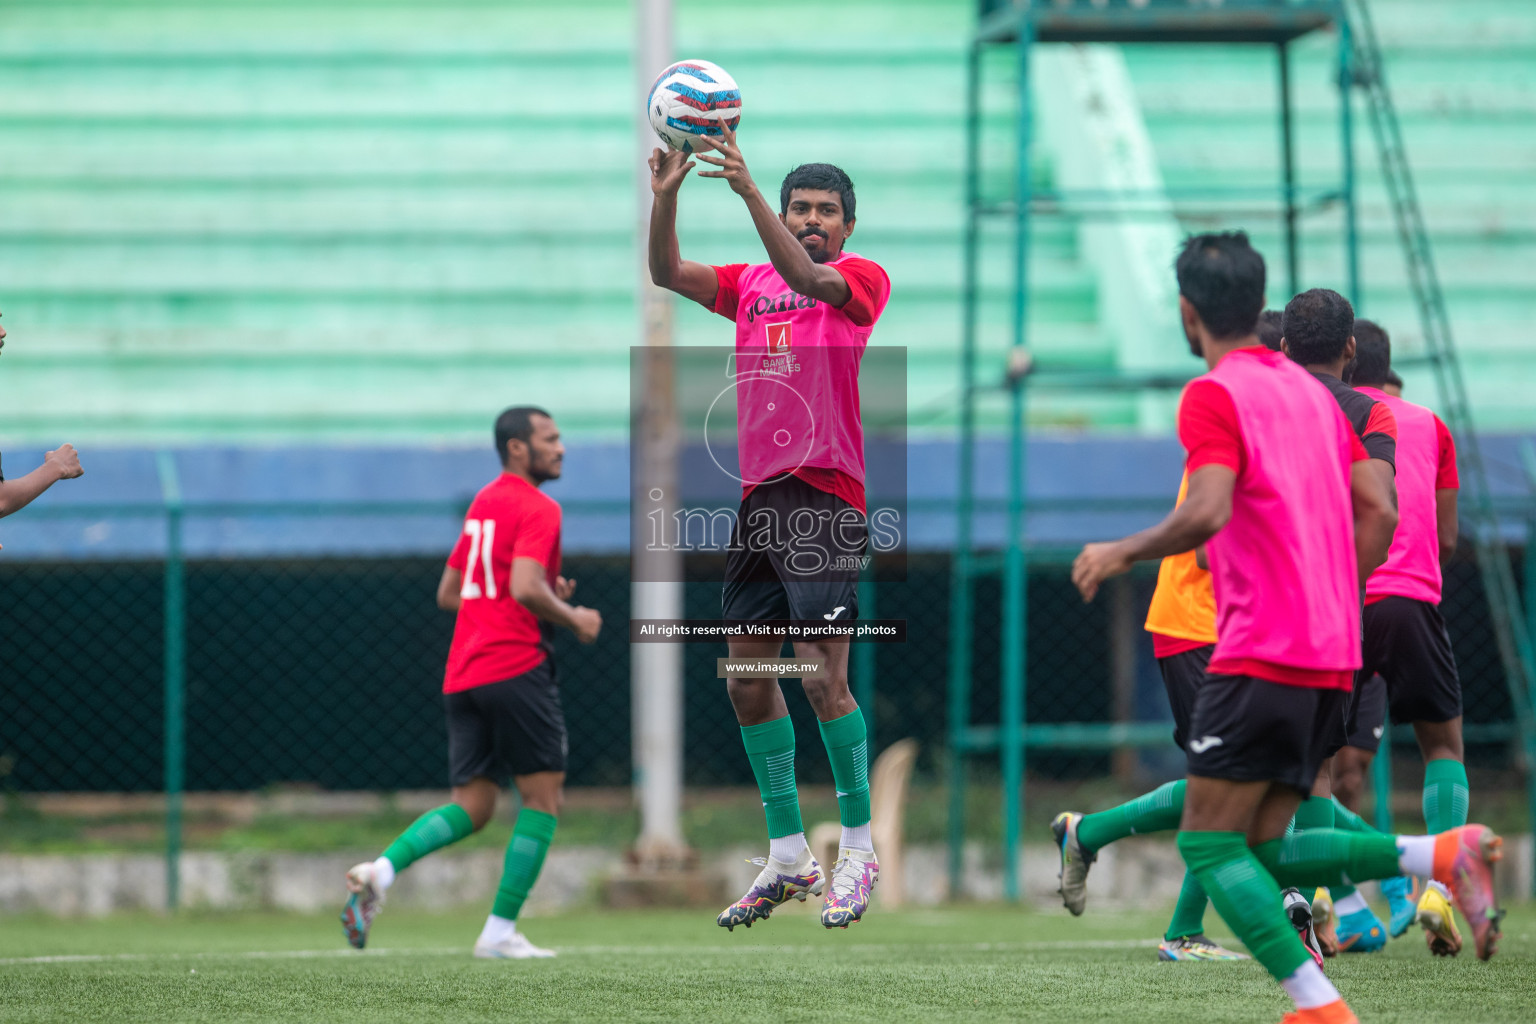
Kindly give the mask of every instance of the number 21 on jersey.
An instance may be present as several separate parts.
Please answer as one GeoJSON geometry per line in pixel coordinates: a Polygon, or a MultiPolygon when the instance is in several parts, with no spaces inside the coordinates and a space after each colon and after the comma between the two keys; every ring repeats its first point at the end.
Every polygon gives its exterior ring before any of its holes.
{"type": "Polygon", "coordinates": [[[466,561],[466,567],[460,593],[461,599],[473,599],[484,596],[494,600],[498,597],[492,562],[492,551],[494,543],[496,522],[491,519],[480,520],[470,519],[465,521],[463,531],[470,536],[470,547],[466,561]],[[477,562],[480,566],[485,583],[484,588],[474,580],[477,562]]]}

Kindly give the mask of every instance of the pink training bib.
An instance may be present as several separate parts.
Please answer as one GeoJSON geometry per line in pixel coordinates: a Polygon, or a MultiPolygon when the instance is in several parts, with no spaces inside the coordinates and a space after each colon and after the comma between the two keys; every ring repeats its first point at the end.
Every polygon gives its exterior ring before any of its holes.
{"type": "Polygon", "coordinates": [[[1438,604],[1443,596],[1436,509],[1436,483],[1439,466],[1439,439],[1435,415],[1430,410],[1373,388],[1363,387],[1359,391],[1388,405],[1397,419],[1396,483],[1400,516],[1387,561],[1374,572],[1367,583],[1367,597],[1400,596],[1438,604]]]}
{"type": "MultiPolygon", "coordinates": [[[[858,381],[859,366],[874,325],[859,327],[842,310],[792,291],[770,263],[745,267],[740,276],[736,329],[737,420],[741,478],[746,485],[756,485],[801,468],[836,469],[862,483],[866,477],[858,381]]],[[[846,252],[829,267],[858,255],[846,252]]]]}
{"type": "Polygon", "coordinates": [[[1244,468],[1236,481],[1231,519],[1207,544],[1218,613],[1218,641],[1212,662],[1250,659],[1307,670],[1332,671],[1352,670],[1361,666],[1360,605],[1350,489],[1351,455],[1349,424],[1325,387],[1280,352],[1233,351],[1200,380],[1212,380],[1228,391],[1237,412],[1245,455],[1244,468]]]}

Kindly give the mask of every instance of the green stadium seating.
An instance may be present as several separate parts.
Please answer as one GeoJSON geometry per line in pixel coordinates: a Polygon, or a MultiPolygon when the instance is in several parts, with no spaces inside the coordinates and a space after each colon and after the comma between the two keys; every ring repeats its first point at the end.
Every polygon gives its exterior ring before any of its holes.
{"type": "MultiPolygon", "coordinates": [[[[8,443],[345,443],[479,440],[496,410],[519,400],[545,403],[570,431],[616,437],[626,429],[628,346],[637,341],[637,76],[629,60],[629,3],[476,2],[133,0],[102,6],[15,0],[0,15],[0,300],[11,339],[0,362],[0,439],[8,443]]],[[[856,249],[886,264],[896,289],[876,341],[909,347],[913,432],[952,426],[957,382],[965,49],[974,7],[964,0],[872,0],[836,5],[678,2],[677,53],[715,59],[738,77],[746,99],[742,143],[767,193],[796,161],[824,159],[844,165],[860,188],[856,249]]],[[[1536,380],[1520,331],[1536,310],[1528,269],[1536,252],[1536,201],[1524,185],[1536,155],[1536,9],[1518,0],[1441,3],[1377,0],[1378,16],[1483,426],[1532,426],[1536,413],[1520,398],[1536,380]]],[[[1184,50],[1126,51],[1168,184],[1273,182],[1272,62],[1239,48],[1184,50]]],[[[1079,257],[1074,224],[1039,217],[1032,233],[1031,345],[1038,359],[1095,369],[1113,366],[1115,344],[1097,324],[1095,275],[1079,257]]],[[[1366,305],[1410,349],[1416,332],[1397,252],[1362,130],[1366,305]]],[[[739,202],[718,181],[687,183],[680,225],[685,256],[715,263],[759,259],[761,251],[739,202]]],[[[1320,182],[1337,159],[1326,41],[1307,42],[1296,60],[1304,178],[1320,182]]],[[[1010,244],[999,225],[984,235],[980,340],[984,380],[997,378],[1008,337],[1010,244]]],[[[1114,427],[1136,422],[1125,396],[1040,396],[1030,407],[1033,423],[1114,427]]],[[[1001,197],[1011,181],[1006,54],[988,87],[987,190],[1001,197]]],[[[1324,218],[1307,226],[1307,283],[1338,281],[1337,224],[1324,218]]],[[[730,344],[729,325],[685,303],[676,317],[679,344],[730,344]]],[[[1033,179],[1050,184],[1049,156],[1036,154],[1033,179]]],[[[1429,399],[1428,379],[1410,375],[1411,394],[1429,399]]],[[[982,422],[1000,424],[1002,404],[987,402],[982,422]]],[[[1275,255],[1273,223],[1254,232],[1275,255]]]]}
{"type": "MultiPolygon", "coordinates": [[[[1536,193],[1529,187],[1536,160],[1536,6],[1521,0],[1371,0],[1385,52],[1386,73],[1401,119],[1419,196],[1428,223],[1478,426],[1490,430],[1527,430],[1536,425],[1536,408],[1528,397],[1536,386],[1536,359],[1529,338],[1536,307],[1531,268],[1536,265],[1536,193]]],[[[1272,54],[1258,47],[1126,47],[1127,59],[1169,189],[1217,185],[1264,185],[1278,182],[1279,136],[1275,125],[1276,63],[1272,54]]],[[[1383,323],[1393,335],[1395,353],[1406,358],[1422,350],[1422,334],[1362,103],[1356,103],[1362,264],[1359,312],[1383,323]]],[[[1302,186],[1324,187],[1337,180],[1340,152],[1334,72],[1335,38],[1305,38],[1294,49],[1292,76],[1298,119],[1297,161],[1302,186]]],[[[1345,273],[1336,212],[1304,218],[1301,286],[1343,287],[1345,273]]],[[[1247,225],[1271,260],[1271,303],[1279,305],[1286,296],[1279,223],[1272,218],[1247,225]]],[[[1427,368],[1406,370],[1407,396],[1433,405],[1438,399],[1427,368]]]]}

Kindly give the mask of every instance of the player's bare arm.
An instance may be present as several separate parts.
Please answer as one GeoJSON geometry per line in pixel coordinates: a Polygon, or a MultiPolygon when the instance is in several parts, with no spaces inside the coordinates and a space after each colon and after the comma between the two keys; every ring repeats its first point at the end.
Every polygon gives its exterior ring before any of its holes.
{"type": "Polygon", "coordinates": [[[1134,563],[1182,553],[1201,547],[1230,520],[1236,473],[1226,466],[1213,463],[1199,467],[1191,473],[1186,498],[1161,522],[1153,527],[1117,541],[1087,544],[1073,563],[1072,577],[1085,602],[1093,599],[1099,586],[1105,579],[1128,572],[1134,563]]]}
{"type": "Polygon", "coordinates": [[[55,450],[47,452],[41,465],[25,475],[14,480],[0,481],[0,517],[14,513],[28,504],[58,481],[80,477],[83,473],[78,454],[72,445],[65,443],[55,450]]]}
{"type": "MultiPolygon", "coordinates": [[[[722,122],[722,137],[699,136],[695,144],[712,153],[698,152],[698,159],[720,169],[699,172],[701,177],[723,178],[743,199],[774,268],[795,292],[840,308],[850,300],[852,292],[843,275],[834,268],[816,262],[790,228],[763,195],[752,178],[732,130],[722,122]]],[[[842,211],[838,204],[832,202],[827,210],[809,202],[810,209],[796,209],[794,202],[785,216],[810,217],[813,222],[832,217],[841,225],[842,211]]],[[[846,225],[844,237],[852,231],[852,222],[846,225]]]]}
{"type": "Polygon", "coordinates": [[[1372,572],[1386,561],[1398,521],[1395,494],[1390,494],[1380,476],[1369,464],[1380,460],[1367,459],[1353,463],[1351,467],[1351,498],[1354,512],[1355,540],[1360,585],[1363,589],[1372,572]]]}
{"type": "Polygon", "coordinates": [[[649,159],[653,197],[648,246],[648,262],[652,283],[707,305],[714,302],[718,286],[716,275],[711,266],[681,259],[676,232],[677,196],[682,182],[695,164],[678,150],[656,148],[649,159]]]}
{"type": "Polygon", "coordinates": [[[1458,505],[1458,490],[1454,488],[1444,488],[1436,490],[1436,518],[1440,561],[1445,562],[1454,556],[1457,547],[1459,532],[1458,505]]]}
{"type": "Polygon", "coordinates": [[[462,571],[451,566],[446,566],[439,583],[436,595],[436,602],[439,608],[448,611],[457,611],[461,604],[461,595],[463,579],[462,571]]]}
{"type": "Polygon", "coordinates": [[[1396,482],[1396,470],[1392,463],[1382,459],[1370,458],[1365,461],[1379,482],[1381,491],[1385,493],[1393,509],[1398,508],[1398,500],[1396,482]]]}
{"type": "MultiPolygon", "coordinates": [[[[594,609],[568,604],[549,584],[544,566],[533,558],[515,558],[512,567],[511,589],[513,598],[540,619],[570,629],[581,643],[590,644],[596,640],[601,628],[601,614],[594,609]]],[[[574,592],[574,584],[560,577],[556,584],[569,593],[574,592]]]]}

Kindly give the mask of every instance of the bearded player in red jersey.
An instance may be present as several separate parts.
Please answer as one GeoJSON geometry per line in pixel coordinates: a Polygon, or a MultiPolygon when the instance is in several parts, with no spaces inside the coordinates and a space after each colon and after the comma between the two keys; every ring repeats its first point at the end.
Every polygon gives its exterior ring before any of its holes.
{"type": "Polygon", "coordinates": [[[541,868],[555,830],[565,772],[567,737],[550,642],[555,625],[570,629],[583,644],[594,642],[602,621],[597,610],[568,604],[576,584],[560,575],[561,507],[538,489],[544,481],[560,478],[564,451],[556,425],[547,412],[530,406],[506,409],[495,422],[495,443],[504,471],[476,495],[438,586],[438,606],[458,613],[444,681],[444,700],[448,719],[451,802],[422,815],[375,860],[357,865],[346,874],[350,896],[340,918],[350,943],[359,950],[396,874],[421,857],[479,831],[492,817],[499,789],[510,776],[522,800],[493,909],[474,948],[474,957],[489,959],[547,958],[556,954],[534,946],[515,926],[518,914],[541,868]]]}
{"type": "MultiPolygon", "coordinates": [[[[654,197],[648,254],[652,280],[734,322],[736,364],[754,369],[739,379],[737,433],[743,495],[726,564],[722,619],[738,621],[808,620],[846,621],[857,617],[857,565],[867,542],[864,449],[857,374],[865,348],[890,294],[889,278],[879,265],[844,249],[855,225],[855,191],[846,173],[831,164],[806,164],[792,169],[781,184],[777,213],[755,185],[731,129],[722,122],[719,135],[699,138],[702,176],[721,178],[743,199],[768,256],[768,263],[711,266],[681,259],[675,229],[678,190],[693,164],[677,151],[654,151],[650,160],[654,197]],[[815,533],[787,545],[768,538],[773,524],[815,523],[815,533]],[[797,564],[796,546],[836,555],[837,562],[797,564]],[[787,387],[800,401],[771,401],[772,389],[787,387]]],[[[729,678],[726,685],[765,810],[770,841],[762,871],[746,893],[716,918],[720,927],[751,926],[791,898],[802,900],[827,888],[822,869],[806,844],[796,788],[794,731],[778,678],[729,678]]],[[[836,785],[842,829],[838,855],[820,919],[825,927],[848,927],[865,913],[879,869],[871,837],[866,724],[847,683],[848,642],[819,639],[794,642],[796,657],[819,663],[820,671],[803,676],[802,687],[817,717],[836,785]]],[[[783,642],[732,639],[728,646],[732,658],[775,658],[783,642]]]]}

